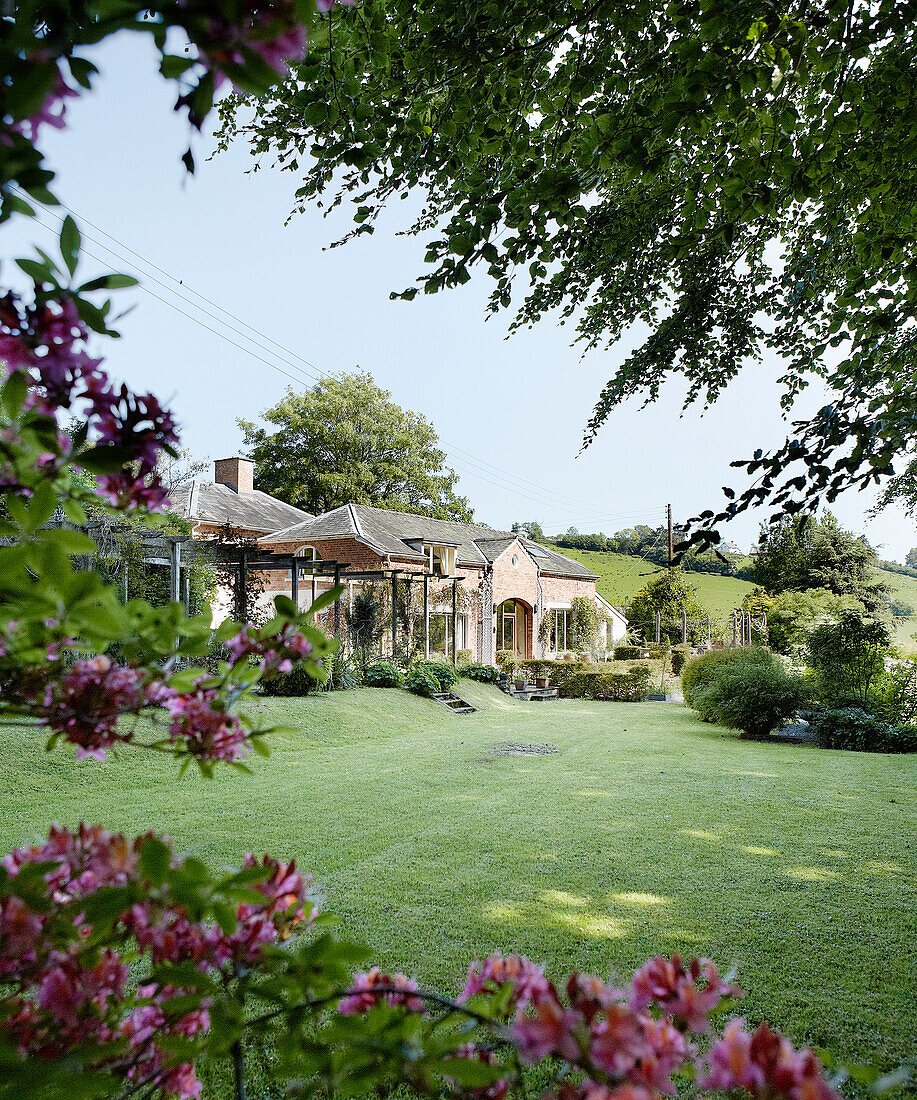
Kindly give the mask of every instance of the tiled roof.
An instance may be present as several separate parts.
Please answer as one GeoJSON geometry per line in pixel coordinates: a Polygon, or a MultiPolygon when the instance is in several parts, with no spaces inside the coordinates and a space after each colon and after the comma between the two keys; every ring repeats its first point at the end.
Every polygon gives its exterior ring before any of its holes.
{"type": "Polygon", "coordinates": [[[455,544],[457,564],[478,565],[495,560],[516,538],[538,562],[541,572],[591,579],[596,575],[578,563],[554,551],[516,534],[491,528],[484,525],[443,520],[362,505],[346,505],[274,533],[260,541],[266,545],[346,537],[359,539],[380,554],[407,560],[423,561],[424,557],[416,543],[455,544]]]}
{"type": "Polygon", "coordinates": [[[250,493],[238,493],[227,485],[216,483],[198,483],[193,488],[183,487],[172,493],[172,509],[190,521],[222,526],[228,524],[235,528],[266,534],[310,518],[310,514],[263,492],[256,490],[250,493]]]}

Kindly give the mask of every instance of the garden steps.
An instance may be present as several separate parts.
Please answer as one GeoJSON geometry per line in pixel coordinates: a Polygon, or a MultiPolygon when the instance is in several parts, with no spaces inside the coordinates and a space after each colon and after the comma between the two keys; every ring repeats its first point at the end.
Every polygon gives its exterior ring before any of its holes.
{"type": "Polygon", "coordinates": [[[476,708],[472,706],[453,692],[436,692],[432,697],[438,701],[442,702],[452,713],[462,715],[474,713],[476,708]]]}

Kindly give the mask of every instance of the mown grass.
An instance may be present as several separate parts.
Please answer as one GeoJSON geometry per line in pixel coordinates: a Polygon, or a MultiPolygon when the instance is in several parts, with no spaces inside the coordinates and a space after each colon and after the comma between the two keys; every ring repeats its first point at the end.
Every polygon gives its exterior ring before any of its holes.
{"type": "Polygon", "coordinates": [[[404,970],[443,990],[457,991],[469,961],[495,949],[522,951],[559,975],[574,969],[625,975],[654,951],[710,955],[725,967],[735,963],[748,994],[744,1013],[783,1026],[796,1041],[826,1046],[849,1058],[894,1065],[913,1054],[917,1020],[913,990],[917,964],[917,759],[822,751],[810,747],[744,742],[669,704],[517,703],[491,688],[461,680],[460,692],[480,709],[467,719],[449,716],[440,705],[396,690],[372,689],[255,704],[268,717],[296,726],[297,733],[273,737],[273,759],[256,759],[251,778],[226,771],[210,782],[192,775],[176,782],[174,764],[133,751],[106,765],[74,762],[63,749],[46,755],[36,734],[5,730],[0,735],[4,796],[0,810],[0,845],[4,850],[42,834],[51,821],[97,820],[132,833],[151,828],[171,833],[180,846],[214,860],[236,863],[246,850],[294,857],[314,874],[347,933],[371,943],[378,963],[404,970]],[[559,753],[535,757],[495,755],[493,746],[512,741],[555,745],[559,753]]]}

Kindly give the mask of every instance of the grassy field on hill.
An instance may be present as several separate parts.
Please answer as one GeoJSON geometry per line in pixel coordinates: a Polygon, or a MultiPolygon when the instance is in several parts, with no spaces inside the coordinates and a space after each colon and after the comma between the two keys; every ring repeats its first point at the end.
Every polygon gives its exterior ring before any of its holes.
{"type": "MultiPolygon", "coordinates": [[[[604,598],[617,607],[626,603],[655,575],[664,571],[662,567],[634,556],[594,551],[582,551],[556,546],[557,551],[584,565],[598,575],[597,589],[604,598]]],[[[743,597],[754,588],[754,584],[731,577],[691,572],[688,577],[698,590],[700,600],[710,611],[712,617],[722,620],[730,618],[733,610],[741,605],[743,597]]]]}
{"type": "MultiPolygon", "coordinates": [[[[584,565],[598,575],[597,589],[604,598],[617,607],[626,604],[656,574],[662,572],[663,568],[634,556],[594,551],[584,551],[554,546],[557,551],[584,565]]],[[[723,621],[731,620],[732,611],[740,606],[745,595],[755,587],[753,583],[732,577],[691,572],[686,575],[697,588],[701,603],[710,611],[711,617],[723,621]]],[[[891,627],[895,643],[907,650],[915,650],[915,642],[911,635],[917,632],[917,578],[884,570],[876,570],[877,578],[889,586],[892,597],[914,608],[915,614],[906,619],[892,620],[891,627]]]]}
{"type": "Polygon", "coordinates": [[[46,754],[39,734],[0,730],[4,796],[0,803],[0,850],[35,839],[53,822],[98,821],[133,834],[150,828],[170,833],[182,849],[233,864],[248,850],[292,857],[312,872],[346,933],[373,944],[376,961],[454,993],[460,988],[468,962],[496,949],[525,952],[556,976],[574,969],[625,975],[653,952],[711,955],[725,967],[735,963],[748,996],[741,1010],[751,1020],[769,1019],[795,1039],[889,1067],[913,1053],[917,1008],[913,995],[917,937],[917,758],[820,751],[812,747],[748,742],[697,721],[687,709],[666,704],[518,703],[489,687],[461,681],[460,692],[479,708],[469,718],[455,718],[436,703],[395,690],[371,689],[255,703],[264,716],[294,726],[298,732],[272,738],[273,759],[254,759],[250,778],[226,769],[210,782],[190,773],[177,782],[175,763],[134,750],[107,764],[73,761],[63,748],[46,754]],[[506,755],[512,741],[554,746],[551,755],[506,755]]]}

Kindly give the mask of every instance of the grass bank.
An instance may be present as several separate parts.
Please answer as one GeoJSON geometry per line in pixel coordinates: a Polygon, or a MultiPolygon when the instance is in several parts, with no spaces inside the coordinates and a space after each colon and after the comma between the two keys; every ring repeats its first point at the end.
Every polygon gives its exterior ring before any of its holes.
{"type": "Polygon", "coordinates": [[[665,704],[516,703],[492,688],[462,681],[459,690],[480,709],[467,719],[452,717],[438,704],[393,690],[369,689],[297,700],[264,700],[257,705],[298,732],[274,738],[272,760],[255,759],[251,778],[228,772],[209,782],[192,775],[176,782],[174,765],[132,751],[103,766],[44,751],[36,734],[0,732],[4,795],[0,809],[0,848],[29,841],[55,821],[97,820],[132,833],[150,828],[169,832],[182,847],[218,861],[237,862],[246,850],[294,857],[314,874],[349,934],[369,941],[380,964],[405,970],[444,990],[458,990],[468,961],[495,949],[523,951],[557,975],[574,969],[625,974],[655,951],[710,955],[724,966],[735,963],[749,995],[743,1012],[781,1025],[798,1041],[827,1046],[849,1057],[893,1065],[913,1053],[917,1023],[913,987],[917,964],[917,760],[746,742],[694,720],[689,710],[665,704]],[[558,752],[539,756],[503,755],[509,741],[552,745],[558,752]]]}

